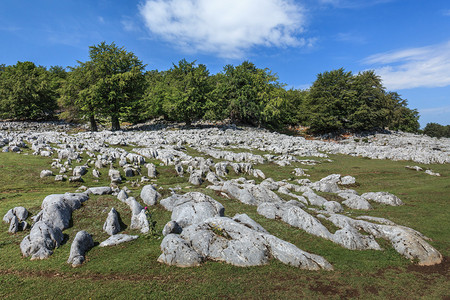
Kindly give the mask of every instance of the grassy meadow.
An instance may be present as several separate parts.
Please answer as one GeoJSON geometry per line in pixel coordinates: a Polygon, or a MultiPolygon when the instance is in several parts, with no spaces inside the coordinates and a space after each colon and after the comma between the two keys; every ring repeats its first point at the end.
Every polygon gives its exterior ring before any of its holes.
{"type": "MultiPolygon", "coordinates": [[[[144,299],[149,298],[190,299],[234,298],[263,299],[290,299],[294,298],[325,299],[357,298],[370,299],[413,299],[417,298],[444,299],[450,296],[449,260],[450,252],[450,169],[448,165],[425,165],[402,161],[374,160],[338,155],[329,157],[334,161],[312,166],[296,164],[285,167],[269,164],[254,166],[276,180],[295,180],[292,170],[297,167],[306,168],[312,182],[334,173],[356,176],[357,184],[351,187],[361,193],[372,191],[388,191],[400,197],[406,205],[395,207],[373,204],[374,210],[366,212],[345,209],[353,216],[366,215],[386,218],[419,231],[432,239],[430,243],[445,257],[444,262],[437,266],[419,267],[399,254],[385,240],[378,240],[384,251],[351,251],[277,220],[270,220],[257,214],[256,207],[246,205],[207,189],[205,183],[198,187],[189,186],[188,177],[177,177],[173,166],[162,166],[156,161],[158,176],[155,182],[163,196],[169,195],[169,187],[179,186],[183,192],[202,191],[222,203],[227,216],[245,212],[274,235],[294,244],[303,250],[323,256],[334,266],[335,271],[308,271],[285,265],[275,260],[264,266],[243,268],[222,263],[209,261],[197,268],[181,268],[163,265],[156,261],[161,252],[159,247],[162,237],[141,237],[132,242],[105,248],[95,247],[86,254],[86,263],[75,269],[66,263],[74,235],[80,230],[85,230],[92,234],[95,242],[100,242],[109,237],[101,229],[111,207],[115,207],[122,219],[123,233],[139,234],[129,228],[131,213],[129,207],[112,196],[92,196],[81,208],[73,213],[72,227],[64,231],[65,241],[48,260],[32,261],[21,256],[19,244],[30,231],[8,234],[8,224],[2,223],[0,233],[0,299],[144,299]],[[443,176],[437,177],[405,169],[410,164],[432,169],[443,176]]],[[[89,187],[109,185],[106,169],[101,170],[102,176],[97,182],[90,172],[84,176],[85,183],[54,182],[54,177],[39,178],[40,170],[49,169],[52,159],[16,153],[0,153],[0,213],[1,217],[14,206],[24,206],[33,214],[37,213],[45,196],[54,193],[75,192],[81,184],[89,187]]],[[[170,218],[170,213],[158,205],[152,208],[159,232],[170,218]]],[[[130,183],[124,183],[139,202],[140,187],[132,187],[130,183]]],[[[325,198],[341,201],[335,195],[322,193],[325,198]]],[[[237,177],[230,170],[230,178],[237,177]]],[[[331,231],[332,226],[323,222],[331,231]]]]}

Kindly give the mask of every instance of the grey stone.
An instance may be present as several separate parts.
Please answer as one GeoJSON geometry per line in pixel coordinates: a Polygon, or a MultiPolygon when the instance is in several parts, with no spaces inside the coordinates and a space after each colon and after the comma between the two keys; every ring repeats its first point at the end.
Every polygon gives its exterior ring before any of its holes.
{"type": "Polygon", "coordinates": [[[356,220],[343,215],[333,214],[326,218],[340,228],[344,228],[347,226],[351,226],[363,230],[377,238],[382,238],[390,241],[396,251],[407,258],[413,260],[417,260],[419,265],[433,265],[441,263],[443,259],[442,255],[434,248],[425,241],[427,238],[418,232],[410,228],[396,225],[391,225],[377,224],[361,220],[356,220]]]}
{"type": "Polygon", "coordinates": [[[49,177],[49,176],[53,176],[53,172],[50,170],[42,170],[40,174],[40,178],[49,177]]]}
{"type": "Polygon", "coordinates": [[[160,202],[167,209],[172,211],[172,215],[171,219],[179,224],[183,228],[193,224],[198,223],[208,218],[216,216],[224,216],[224,209],[223,205],[207,195],[197,192],[190,192],[181,196],[177,195],[170,199],[165,199],[160,202]]]}
{"type": "Polygon", "coordinates": [[[148,173],[147,174],[149,178],[156,178],[157,174],[156,170],[156,166],[152,163],[148,163],[146,166],[148,170],[148,173]]]}
{"type": "Polygon", "coordinates": [[[76,267],[81,265],[85,260],[85,253],[90,250],[94,246],[94,242],[91,235],[85,231],[79,231],[76,235],[70,249],[70,254],[67,263],[72,265],[72,267],[76,267]]]}
{"type": "Polygon", "coordinates": [[[175,170],[178,175],[178,176],[183,177],[184,170],[183,169],[183,168],[181,164],[177,164],[176,166],[175,164],[175,170]]]}
{"type": "Polygon", "coordinates": [[[80,176],[73,176],[69,177],[69,182],[84,182],[83,178],[80,176]]]}
{"type": "Polygon", "coordinates": [[[26,220],[29,214],[25,207],[18,206],[20,207],[15,207],[7,212],[3,218],[3,222],[8,223],[10,223],[12,218],[15,216],[16,218],[17,216],[18,222],[20,222],[26,220]]]}
{"type": "Polygon", "coordinates": [[[55,177],[55,181],[64,181],[65,179],[64,175],[56,175],[55,177]]]}
{"type": "Polygon", "coordinates": [[[138,203],[134,197],[130,197],[126,199],[125,202],[130,208],[132,213],[132,215],[136,215],[140,213],[144,208],[139,202],[138,203]]]}
{"type": "Polygon", "coordinates": [[[144,209],[143,209],[137,214],[133,214],[131,218],[130,230],[131,229],[136,229],[140,230],[140,232],[145,234],[146,233],[149,231],[149,225],[148,221],[147,216],[144,209]]]}
{"type": "Polygon", "coordinates": [[[172,233],[176,234],[180,234],[182,231],[182,229],[176,221],[169,221],[164,227],[162,232],[163,236],[165,236],[172,233]]]}
{"type": "Polygon", "coordinates": [[[372,207],[368,201],[364,198],[356,194],[352,193],[344,192],[342,192],[338,194],[338,195],[346,200],[341,203],[352,209],[365,210],[370,210],[373,208],[372,207]]]}
{"type": "Polygon", "coordinates": [[[109,169],[108,175],[110,178],[112,183],[121,183],[121,176],[119,170],[113,169],[109,169]]]}
{"type": "Polygon", "coordinates": [[[103,247],[112,246],[127,242],[132,241],[138,238],[140,236],[136,235],[118,234],[117,234],[110,236],[108,239],[100,243],[99,247],[103,247]]]}
{"type": "Polygon", "coordinates": [[[187,267],[198,266],[202,263],[203,259],[196,251],[192,249],[188,243],[177,235],[173,234],[169,234],[165,236],[161,244],[161,248],[162,254],[158,257],[158,262],[164,263],[168,265],[175,265],[181,267],[187,267]]]}
{"type": "Polygon", "coordinates": [[[422,168],[418,166],[405,166],[406,169],[409,169],[417,171],[423,171],[423,168],[422,168]]]}
{"type": "Polygon", "coordinates": [[[429,175],[434,176],[440,177],[442,175],[438,174],[440,173],[434,172],[433,171],[428,169],[429,170],[425,170],[425,173],[429,175]]]}
{"type": "Polygon", "coordinates": [[[203,182],[201,174],[199,171],[195,171],[191,173],[189,179],[189,183],[194,184],[192,185],[197,185],[197,186],[202,184],[203,182]]]}
{"type": "Polygon", "coordinates": [[[19,231],[19,221],[17,217],[15,216],[14,215],[10,221],[10,224],[8,232],[11,233],[15,233],[19,231]]]}
{"type": "Polygon", "coordinates": [[[250,266],[263,265],[268,263],[270,257],[275,257],[284,263],[293,265],[302,268],[314,270],[321,269],[332,269],[332,266],[324,259],[318,256],[307,253],[299,249],[295,246],[266,233],[254,230],[243,223],[239,223],[229,218],[223,217],[214,217],[197,224],[185,228],[181,234],[181,238],[198,253],[201,258],[217,261],[223,261],[238,266],[250,266]]]}
{"type": "Polygon", "coordinates": [[[48,224],[42,221],[37,221],[31,229],[30,234],[25,237],[20,244],[20,248],[23,255],[25,257],[31,256],[31,260],[38,259],[43,259],[48,258],[52,254],[54,249],[60,246],[60,245],[63,240],[63,235],[61,229],[48,224]]]}
{"type": "Polygon", "coordinates": [[[349,185],[354,184],[356,183],[356,179],[354,177],[350,176],[346,176],[342,177],[339,183],[342,185],[349,185]]]}
{"type": "Polygon", "coordinates": [[[118,200],[122,201],[120,202],[125,202],[128,197],[129,197],[126,191],[122,189],[122,191],[121,189],[117,196],[118,200]]]}
{"type": "Polygon", "coordinates": [[[108,216],[103,226],[103,229],[107,234],[112,235],[116,234],[121,231],[120,222],[119,216],[117,212],[113,207],[110,212],[109,211],[108,216]]]}
{"type": "Polygon", "coordinates": [[[153,185],[147,185],[142,188],[140,195],[141,198],[146,205],[150,205],[151,206],[156,205],[158,200],[161,196],[159,192],[157,191],[153,185]]]}
{"type": "Polygon", "coordinates": [[[327,202],[323,204],[324,209],[329,212],[335,213],[339,213],[344,211],[344,210],[341,204],[335,201],[327,201],[327,202]]]}
{"type": "Polygon", "coordinates": [[[100,178],[100,173],[97,169],[93,169],[92,171],[92,175],[96,178],[100,178]]]}
{"type": "Polygon", "coordinates": [[[268,233],[268,231],[264,229],[261,225],[252,219],[246,214],[236,214],[232,219],[238,223],[242,224],[249,228],[261,233],[268,233]]]}
{"type": "Polygon", "coordinates": [[[105,187],[92,187],[87,190],[89,194],[90,193],[91,193],[95,195],[100,195],[111,194],[112,192],[112,191],[111,187],[107,186],[103,186],[105,187]]]}
{"type": "Polygon", "coordinates": [[[306,197],[311,205],[317,206],[321,206],[326,204],[327,202],[328,201],[324,198],[318,195],[313,192],[306,192],[302,195],[306,197]]]}
{"type": "Polygon", "coordinates": [[[87,174],[88,170],[87,172],[87,167],[85,166],[76,166],[73,170],[73,176],[82,176],[86,174],[87,174]]]}
{"type": "Polygon", "coordinates": [[[213,184],[217,184],[221,182],[221,180],[214,172],[210,171],[211,172],[208,172],[205,179],[209,182],[213,184]]]}
{"type": "Polygon", "coordinates": [[[367,200],[370,200],[379,203],[387,205],[395,206],[399,206],[403,205],[403,203],[399,198],[392,194],[387,192],[369,192],[361,195],[361,197],[367,200]]]}

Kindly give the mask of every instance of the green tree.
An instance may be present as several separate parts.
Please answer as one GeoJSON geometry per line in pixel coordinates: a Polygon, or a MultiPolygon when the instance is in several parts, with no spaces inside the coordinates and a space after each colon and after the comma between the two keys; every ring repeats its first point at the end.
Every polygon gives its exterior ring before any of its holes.
{"type": "Polygon", "coordinates": [[[429,136],[438,138],[445,137],[450,138],[450,125],[444,126],[440,124],[431,122],[432,123],[427,123],[427,124],[424,129],[423,133],[429,136]]]}
{"type": "Polygon", "coordinates": [[[97,80],[97,76],[91,63],[87,62],[88,63],[80,63],[80,65],[76,67],[69,67],[70,71],[67,75],[66,79],[63,83],[60,92],[61,95],[58,101],[60,106],[65,108],[61,114],[61,118],[70,122],[82,120],[89,120],[91,131],[97,131],[98,129],[96,117],[101,114],[99,103],[102,103],[101,95],[97,94],[95,89],[92,88],[95,84],[97,80]]]}
{"type": "Polygon", "coordinates": [[[38,120],[41,119],[51,119],[57,106],[56,103],[57,96],[58,82],[55,75],[47,70],[43,67],[37,66],[32,62],[19,62],[15,65],[9,66],[2,66],[0,74],[0,118],[21,120],[26,119],[38,120]]]}
{"type": "Polygon", "coordinates": [[[167,117],[172,120],[185,122],[189,126],[191,122],[202,118],[205,111],[205,104],[211,90],[209,78],[209,72],[205,65],[187,61],[183,58],[176,66],[175,63],[171,69],[164,73],[164,88],[162,92],[164,99],[162,103],[162,110],[167,117]]]}
{"type": "Polygon", "coordinates": [[[234,122],[239,122],[256,125],[269,124],[275,124],[280,118],[280,110],[284,104],[284,100],[281,90],[282,86],[278,81],[278,77],[268,69],[259,69],[252,62],[245,61],[237,67],[230,65],[224,67],[223,75],[219,75],[216,82],[213,93],[213,97],[217,101],[216,105],[211,104],[207,105],[221,111],[214,113],[218,116],[225,116],[229,118],[234,122]]]}
{"type": "MultiPolygon", "coordinates": [[[[97,116],[110,117],[112,126],[112,130],[120,130],[120,118],[125,119],[132,114],[132,110],[136,109],[136,105],[142,96],[145,86],[144,70],[145,66],[137,57],[134,53],[126,51],[123,47],[116,46],[115,43],[109,44],[103,42],[97,45],[90,46],[89,54],[90,60],[86,62],[78,62],[79,66],[72,68],[72,72],[76,71],[74,80],[68,80],[68,85],[72,84],[75,86],[66,86],[65,91],[75,92],[76,96],[70,93],[64,95],[64,97],[74,97],[74,102],[78,110],[84,117],[88,117],[91,121],[97,116]],[[79,75],[85,73],[85,77],[79,75]]],[[[91,129],[95,129],[94,125],[91,129]]],[[[62,102],[67,103],[67,100],[62,102]]]]}
{"type": "Polygon", "coordinates": [[[145,73],[146,86],[146,90],[140,104],[141,109],[137,111],[138,113],[137,120],[142,121],[163,116],[164,116],[163,105],[166,89],[167,84],[165,84],[165,71],[152,70],[145,73]]]}
{"type": "Polygon", "coordinates": [[[310,89],[306,104],[308,107],[308,125],[310,125],[310,131],[318,133],[321,132],[329,132],[341,130],[349,122],[347,114],[347,108],[355,105],[357,100],[356,93],[352,88],[353,82],[353,76],[351,72],[345,72],[342,67],[341,69],[325,72],[317,75],[317,78],[310,89]]]}
{"type": "Polygon", "coordinates": [[[420,125],[418,121],[419,117],[419,112],[415,109],[409,109],[407,106],[407,100],[402,98],[397,92],[388,92],[387,96],[389,100],[389,105],[390,111],[388,127],[393,130],[398,130],[408,132],[416,132],[420,129],[420,125]]]}
{"type": "Polygon", "coordinates": [[[377,76],[374,71],[364,71],[353,77],[352,88],[355,92],[355,97],[347,103],[345,108],[348,121],[345,127],[349,129],[360,131],[363,130],[369,130],[386,127],[388,124],[390,111],[389,104],[389,100],[386,95],[385,88],[382,86],[381,77],[377,76]]]}

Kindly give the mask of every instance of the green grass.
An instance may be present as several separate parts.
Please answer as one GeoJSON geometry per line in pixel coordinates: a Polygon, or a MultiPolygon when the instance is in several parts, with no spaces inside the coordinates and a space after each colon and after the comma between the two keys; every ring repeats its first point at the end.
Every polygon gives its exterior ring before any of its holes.
{"type": "MultiPolygon", "coordinates": [[[[307,168],[313,182],[332,173],[355,176],[358,184],[353,188],[361,193],[371,191],[388,191],[398,196],[405,202],[405,206],[395,207],[374,204],[375,209],[369,212],[351,211],[353,217],[362,214],[387,218],[401,225],[409,226],[432,238],[431,244],[447,258],[443,264],[433,267],[418,267],[400,255],[385,240],[378,240],[384,251],[350,251],[328,241],[311,235],[280,221],[267,219],[257,214],[256,207],[245,205],[235,200],[228,199],[211,190],[205,189],[206,183],[199,187],[189,186],[187,173],[184,177],[177,177],[173,166],[161,166],[155,161],[159,177],[155,182],[164,196],[169,195],[169,187],[180,186],[183,192],[192,191],[201,191],[213,197],[224,205],[228,216],[244,212],[273,234],[296,245],[303,250],[323,256],[335,267],[334,271],[309,271],[287,266],[272,259],[267,266],[242,268],[216,262],[208,262],[200,267],[192,268],[169,267],[156,261],[160,253],[160,239],[142,237],[132,242],[109,248],[94,247],[87,254],[85,264],[78,268],[73,268],[66,263],[75,233],[80,230],[86,230],[92,234],[95,242],[102,242],[107,236],[101,229],[111,207],[116,207],[125,226],[129,225],[131,215],[128,207],[112,196],[93,196],[78,210],[73,213],[73,226],[64,231],[67,240],[48,260],[32,261],[21,256],[19,244],[27,232],[20,232],[14,235],[6,233],[9,225],[2,223],[0,233],[0,299],[66,299],[79,298],[83,299],[178,298],[186,299],[237,298],[280,299],[303,298],[321,299],[360,298],[390,298],[411,299],[423,297],[433,299],[445,298],[449,293],[450,222],[448,204],[450,193],[450,168],[446,165],[420,165],[441,173],[441,178],[405,169],[410,162],[398,162],[339,156],[331,156],[334,162],[310,166],[295,164],[286,167],[270,164],[255,166],[276,180],[294,178],[292,171],[297,167],[307,168]]],[[[54,193],[74,192],[82,183],[55,182],[53,177],[39,179],[39,171],[50,168],[51,158],[0,152],[0,217],[11,208],[19,205],[27,207],[32,213],[37,213],[44,196],[54,193]]],[[[158,205],[154,209],[153,217],[157,222],[157,229],[161,230],[172,214],[158,205]]],[[[109,184],[106,167],[97,183],[90,174],[84,176],[86,186],[100,186],[109,184]]],[[[140,188],[133,188],[128,184],[121,184],[131,188],[131,195],[139,199],[140,188]]],[[[126,226],[124,233],[139,234],[126,226]]],[[[232,169],[229,176],[234,177],[232,169]]]]}

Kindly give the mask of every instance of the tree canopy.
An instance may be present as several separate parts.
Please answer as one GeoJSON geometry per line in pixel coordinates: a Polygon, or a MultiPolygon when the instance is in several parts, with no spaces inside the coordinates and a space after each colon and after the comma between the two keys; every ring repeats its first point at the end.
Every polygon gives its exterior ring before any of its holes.
{"type": "Polygon", "coordinates": [[[372,71],[365,71],[355,75],[350,72],[345,72],[343,68],[323,73],[318,75],[307,96],[306,104],[309,115],[307,122],[312,132],[326,132],[344,130],[361,131],[387,128],[413,132],[419,130],[418,115],[417,111],[407,108],[407,101],[401,98],[399,94],[386,91],[381,82],[381,78],[372,71]]]}
{"type": "Polygon", "coordinates": [[[37,66],[32,62],[27,61],[25,62],[19,62],[15,65],[9,66],[2,66],[0,72],[0,118],[5,119],[16,119],[21,120],[28,119],[32,120],[51,119],[57,106],[56,104],[58,84],[57,77],[53,73],[48,71],[43,67],[37,66]]]}
{"type": "Polygon", "coordinates": [[[110,117],[113,131],[120,129],[120,118],[126,118],[136,106],[141,97],[145,87],[144,68],[144,64],[131,52],[126,51],[123,47],[118,47],[113,43],[108,45],[104,42],[90,47],[89,54],[90,60],[86,62],[82,62],[78,61],[78,66],[71,69],[71,73],[63,90],[63,97],[66,99],[61,103],[69,104],[71,99],[77,112],[84,118],[88,118],[91,122],[91,128],[96,131],[95,117],[110,117]]]}
{"type": "Polygon", "coordinates": [[[184,122],[188,125],[197,120],[226,121],[278,129],[291,125],[308,126],[311,133],[375,130],[388,128],[394,130],[417,132],[419,127],[417,110],[408,108],[407,100],[395,92],[388,91],[383,87],[381,78],[372,71],[366,71],[356,74],[340,69],[320,73],[310,88],[305,90],[295,89],[286,90],[276,74],[267,68],[259,68],[251,62],[245,61],[236,66],[226,65],[221,73],[211,74],[205,65],[183,59],[166,71],[153,70],[145,71],[146,66],[134,53],[116,45],[103,42],[89,47],[89,60],[84,62],[78,61],[76,66],[70,67],[53,66],[48,69],[36,66],[31,62],[19,62],[13,66],[0,65],[0,119],[50,119],[57,112],[60,118],[70,121],[89,121],[92,130],[97,130],[97,123],[110,120],[112,130],[119,130],[121,121],[137,122],[160,117],[173,121],[184,122]]]}

